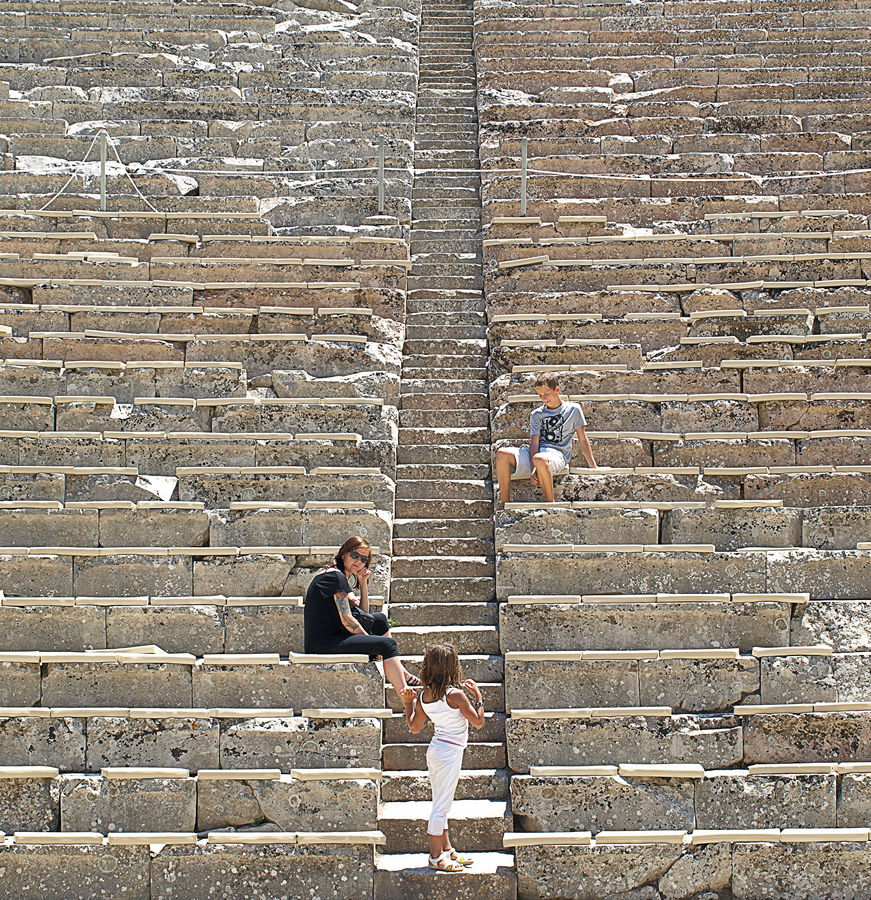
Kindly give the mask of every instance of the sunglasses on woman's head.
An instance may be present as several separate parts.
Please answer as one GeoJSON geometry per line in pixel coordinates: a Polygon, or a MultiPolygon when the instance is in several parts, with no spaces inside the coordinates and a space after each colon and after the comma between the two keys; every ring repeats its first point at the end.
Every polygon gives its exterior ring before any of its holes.
{"type": "Polygon", "coordinates": [[[370,556],[361,554],[355,550],[351,550],[349,553],[352,559],[357,560],[363,561],[364,564],[368,564],[370,561],[370,556]]]}

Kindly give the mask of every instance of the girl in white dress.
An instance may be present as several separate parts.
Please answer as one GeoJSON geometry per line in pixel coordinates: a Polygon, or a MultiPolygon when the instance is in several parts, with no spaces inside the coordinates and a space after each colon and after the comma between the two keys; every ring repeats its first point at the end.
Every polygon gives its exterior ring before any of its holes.
{"type": "Polygon", "coordinates": [[[410,687],[402,692],[405,716],[411,731],[416,734],[423,728],[428,717],[434,724],[434,733],[427,752],[427,764],[432,787],[433,805],[427,828],[429,839],[429,867],[447,872],[461,872],[472,860],[459,856],[451,845],[447,821],[462,767],[463,753],[468,740],[468,725],[481,729],[484,722],[484,710],[481,690],[473,680],[462,681],[458,656],[452,645],[433,645],[426,650],[420,676],[424,688],[419,694],[410,687]],[[464,686],[472,695],[472,701],[462,688],[464,686]]]}

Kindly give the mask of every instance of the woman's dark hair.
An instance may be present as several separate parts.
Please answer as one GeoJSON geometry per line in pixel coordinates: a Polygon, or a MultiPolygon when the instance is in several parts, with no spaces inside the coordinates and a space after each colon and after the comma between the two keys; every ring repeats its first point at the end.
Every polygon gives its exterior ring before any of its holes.
{"type": "Polygon", "coordinates": [[[425,654],[420,675],[423,685],[428,688],[435,700],[443,698],[450,687],[459,687],[463,678],[457,652],[453,645],[447,644],[441,644],[428,647],[425,654]]]}
{"type": "Polygon", "coordinates": [[[352,550],[359,550],[360,547],[365,547],[367,552],[370,556],[371,563],[371,546],[367,540],[359,535],[355,535],[347,539],[338,550],[333,560],[333,564],[341,571],[344,571],[344,564],[343,557],[352,550]]]}

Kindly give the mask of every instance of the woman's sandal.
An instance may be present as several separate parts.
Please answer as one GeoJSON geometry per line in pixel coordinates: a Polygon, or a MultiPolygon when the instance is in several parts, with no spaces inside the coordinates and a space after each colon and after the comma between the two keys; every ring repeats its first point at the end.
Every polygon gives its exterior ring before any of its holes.
{"type": "Polygon", "coordinates": [[[417,676],[407,672],[405,674],[405,680],[407,685],[413,687],[420,687],[422,683],[421,679],[417,676]]]}
{"type": "Polygon", "coordinates": [[[474,865],[474,860],[457,852],[455,848],[450,847],[444,852],[450,856],[451,861],[456,862],[465,867],[468,867],[474,865]]]}
{"type": "Polygon", "coordinates": [[[444,851],[439,857],[435,859],[431,857],[428,860],[428,865],[430,869],[446,872],[455,873],[459,873],[465,871],[465,867],[460,863],[450,859],[448,851],[444,851]]]}

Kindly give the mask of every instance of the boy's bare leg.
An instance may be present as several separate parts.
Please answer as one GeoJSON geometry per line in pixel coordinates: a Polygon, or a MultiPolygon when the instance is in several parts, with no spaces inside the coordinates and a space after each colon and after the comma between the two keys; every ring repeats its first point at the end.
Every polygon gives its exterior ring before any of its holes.
{"type": "Polygon", "coordinates": [[[503,448],[497,451],[496,460],[496,472],[499,488],[500,500],[503,505],[510,501],[510,494],[511,476],[515,466],[515,455],[509,450],[503,448]]]}
{"type": "Polygon", "coordinates": [[[535,454],[532,460],[539,483],[543,493],[545,502],[551,503],[554,502],[554,495],[553,478],[546,455],[541,454],[535,454]]]}

